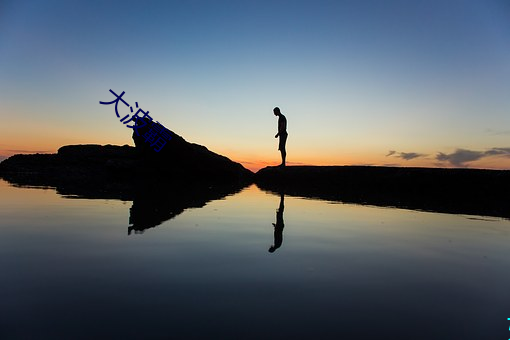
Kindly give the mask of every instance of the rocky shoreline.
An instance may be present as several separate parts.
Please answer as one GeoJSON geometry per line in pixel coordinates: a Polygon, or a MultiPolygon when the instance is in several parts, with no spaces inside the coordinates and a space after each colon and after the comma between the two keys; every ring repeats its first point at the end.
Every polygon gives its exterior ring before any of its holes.
{"type": "MultiPolygon", "coordinates": [[[[510,218],[508,193],[510,189],[510,170],[378,167],[374,166],[310,166],[266,167],[255,174],[225,157],[212,152],[202,146],[186,142],[182,137],[174,134],[172,141],[166,148],[165,153],[155,153],[135,147],[107,145],[73,145],[61,147],[56,154],[14,155],[0,163],[0,177],[15,185],[25,186],[54,187],[61,195],[94,198],[104,198],[132,200],[150,197],[156,193],[160,196],[189,192],[188,201],[201,205],[211,199],[237,192],[247,185],[254,183],[261,189],[275,193],[341,202],[449,213],[490,216],[510,218]]],[[[187,207],[187,202],[180,209],[187,207]]]]}
{"type": "Polygon", "coordinates": [[[285,168],[267,167],[257,172],[255,179],[258,186],[264,190],[298,196],[342,202],[448,213],[482,215],[510,218],[508,193],[510,189],[510,170],[455,169],[439,168],[414,168],[363,166],[294,166],[285,168]]]}

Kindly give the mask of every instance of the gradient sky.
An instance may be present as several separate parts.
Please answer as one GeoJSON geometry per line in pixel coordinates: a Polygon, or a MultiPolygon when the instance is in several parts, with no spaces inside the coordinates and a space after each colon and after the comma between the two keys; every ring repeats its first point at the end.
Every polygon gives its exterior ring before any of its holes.
{"type": "Polygon", "coordinates": [[[0,127],[0,158],[16,153],[51,152],[66,144],[133,144],[130,130],[120,123],[112,106],[103,106],[98,102],[114,100],[109,91],[126,92],[123,98],[132,105],[136,102],[154,118],[189,141],[201,144],[252,169],[280,163],[276,140],[277,120],[271,110],[278,105],[288,120],[288,164],[346,165],[356,164],[447,167],[510,168],[510,2],[506,0],[422,0],[282,1],[25,1],[0,0],[0,113],[3,123],[0,127]]]}

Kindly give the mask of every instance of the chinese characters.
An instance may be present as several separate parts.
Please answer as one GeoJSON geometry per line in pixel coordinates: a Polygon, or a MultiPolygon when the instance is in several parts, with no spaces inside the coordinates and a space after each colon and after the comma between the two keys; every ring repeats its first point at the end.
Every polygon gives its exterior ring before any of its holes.
{"type": "MultiPolygon", "coordinates": [[[[146,126],[150,129],[142,134],[143,139],[153,147],[154,145],[154,151],[159,152],[171,138],[171,132],[158,122],[153,122],[153,118],[149,116],[149,111],[144,111],[138,107],[138,102],[134,102],[137,110],[130,118],[128,114],[119,120],[127,127],[133,129],[139,137],[140,133],[138,130],[146,126]],[[132,126],[127,124],[132,121],[132,126]]],[[[108,105],[115,104],[115,112],[117,117],[120,118],[118,106],[119,102],[121,102],[126,106],[130,108],[131,113],[133,113],[133,107],[131,106],[122,98],[125,93],[125,91],[118,95],[110,89],[110,92],[117,98],[112,101],[106,102],[98,102],[103,105],[108,105]]]]}

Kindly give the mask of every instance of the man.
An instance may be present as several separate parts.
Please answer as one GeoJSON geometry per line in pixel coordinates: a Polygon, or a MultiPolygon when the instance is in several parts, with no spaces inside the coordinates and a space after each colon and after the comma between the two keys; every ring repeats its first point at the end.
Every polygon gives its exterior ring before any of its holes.
{"type": "Polygon", "coordinates": [[[287,130],[287,121],[285,116],[281,113],[279,108],[275,107],[273,110],[275,116],[278,116],[278,132],[275,136],[275,138],[280,138],[279,141],[279,146],[278,150],[280,150],[282,159],[282,162],[280,166],[285,167],[286,154],[286,150],[285,147],[288,134],[286,130],[287,130]]]}

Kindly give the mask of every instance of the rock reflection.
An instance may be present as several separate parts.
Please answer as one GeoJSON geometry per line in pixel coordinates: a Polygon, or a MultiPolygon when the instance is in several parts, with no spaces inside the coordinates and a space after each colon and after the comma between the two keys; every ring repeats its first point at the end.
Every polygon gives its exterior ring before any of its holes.
{"type": "Polygon", "coordinates": [[[199,208],[205,206],[209,201],[221,199],[227,196],[235,194],[241,190],[244,186],[224,185],[185,185],[175,185],[165,188],[160,188],[156,190],[147,189],[136,194],[130,209],[128,235],[133,233],[137,234],[141,234],[147,229],[156,227],[162,223],[175,217],[184,211],[189,208],[199,208]]]}
{"type": "Polygon", "coordinates": [[[12,174],[4,177],[11,185],[23,187],[42,188],[54,188],[58,194],[66,198],[113,199],[134,202],[130,209],[128,234],[141,234],[147,229],[156,227],[165,221],[170,220],[189,208],[199,208],[205,206],[208,202],[238,193],[249,184],[240,182],[229,183],[214,181],[204,181],[196,180],[191,183],[187,181],[180,182],[173,180],[164,181],[145,178],[143,180],[135,179],[129,182],[122,182],[107,181],[101,178],[96,178],[92,181],[54,181],[36,177],[12,174]]]}

